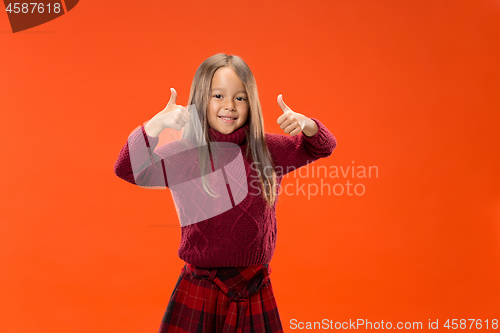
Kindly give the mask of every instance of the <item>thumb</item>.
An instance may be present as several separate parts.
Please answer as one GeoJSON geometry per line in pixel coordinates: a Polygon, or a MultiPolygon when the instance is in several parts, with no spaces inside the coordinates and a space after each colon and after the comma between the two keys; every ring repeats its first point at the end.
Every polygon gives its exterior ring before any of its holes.
{"type": "Polygon", "coordinates": [[[176,90],[174,88],[170,88],[171,94],[170,99],[167,105],[174,105],[176,104],[177,94],[176,90]]]}
{"type": "Polygon", "coordinates": [[[283,98],[281,93],[280,95],[278,95],[277,101],[283,112],[290,110],[292,110],[284,103],[283,98]]]}

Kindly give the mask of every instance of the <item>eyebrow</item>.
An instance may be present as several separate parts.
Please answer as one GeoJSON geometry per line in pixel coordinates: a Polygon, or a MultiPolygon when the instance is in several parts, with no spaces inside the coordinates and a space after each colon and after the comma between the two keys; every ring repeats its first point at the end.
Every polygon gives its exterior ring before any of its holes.
{"type": "MultiPolygon", "coordinates": [[[[225,90],[222,88],[213,88],[212,91],[217,90],[225,90]]],[[[238,93],[243,92],[241,93],[246,93],[246,91],[245,90],[241,90],[236,93],[238,93]]]]}

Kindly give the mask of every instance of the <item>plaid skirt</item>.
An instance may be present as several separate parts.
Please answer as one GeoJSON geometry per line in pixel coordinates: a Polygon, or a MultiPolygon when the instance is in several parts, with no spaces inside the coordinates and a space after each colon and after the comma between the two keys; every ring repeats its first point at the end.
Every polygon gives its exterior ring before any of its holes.
{"type": "Polygon", "coordinates": [[[187,263],[182,269],[163,318],[158,333],[175,333],[179,332],[196,333],[268,333],[283,332],[283,329],[269,276],[271,269],[268,264],[264,264],[242,267],[201,268],[187,263]]]}

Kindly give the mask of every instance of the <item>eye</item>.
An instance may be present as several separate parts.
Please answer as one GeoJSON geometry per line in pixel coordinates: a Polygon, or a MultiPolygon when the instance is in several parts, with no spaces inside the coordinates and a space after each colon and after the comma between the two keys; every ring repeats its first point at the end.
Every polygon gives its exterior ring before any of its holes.
{"type": "Polygon", "coordinates": [[[238,97],[240,101],[244,101],[247,99],[243,97],[238,97]]]}
{"type": "Polygon", "coordinates": [[[223,97],[219,94],[214,95],[215,98],[220,98],[217,96],[223,97]]]}

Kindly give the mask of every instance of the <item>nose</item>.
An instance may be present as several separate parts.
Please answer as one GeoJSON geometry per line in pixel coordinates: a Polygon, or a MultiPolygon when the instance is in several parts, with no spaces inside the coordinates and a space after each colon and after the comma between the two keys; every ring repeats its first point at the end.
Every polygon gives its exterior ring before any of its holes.
{"type": "Polygon", "coordinates": [[[225,106],[225,110],[228,111],[235,111],[234,105],[232,101],[228,103],[229,104],[225,106]]]}

